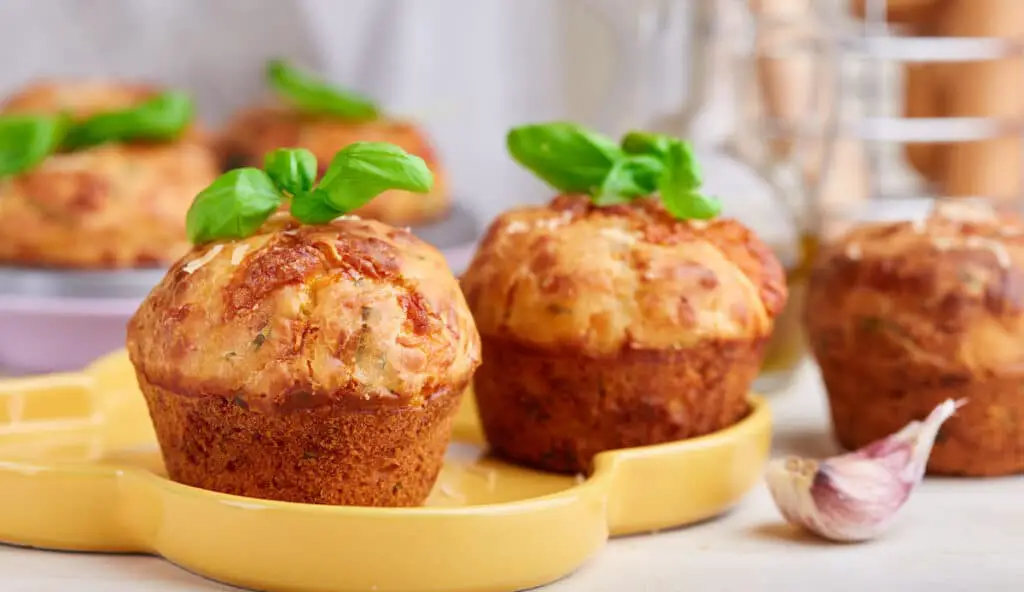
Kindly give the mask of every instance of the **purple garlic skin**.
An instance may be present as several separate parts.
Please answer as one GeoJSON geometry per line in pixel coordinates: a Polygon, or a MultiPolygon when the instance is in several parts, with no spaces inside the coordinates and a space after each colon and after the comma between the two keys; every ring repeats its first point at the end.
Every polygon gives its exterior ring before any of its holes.
{"type": "Polygon", "coordinates": [[[826,539],[839,542],[861,542],[877,537],[885,531],[923,477],[936,435],[941,426],[963,403],[948,399],[935,408],[924,421],[911,422],[898,432],[853,452],[821,460],[815,460],[792,457],[770,461],[766,471],[766,481],[775,503],[786,520],[826,539]]]}

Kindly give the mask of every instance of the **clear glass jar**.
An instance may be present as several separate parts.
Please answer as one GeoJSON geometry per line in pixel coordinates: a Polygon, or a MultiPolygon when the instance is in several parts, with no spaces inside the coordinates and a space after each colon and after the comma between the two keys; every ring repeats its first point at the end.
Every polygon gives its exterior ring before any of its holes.
{"type": "Polygon", "coordinates": [[[825,147],[834,104],[822,90],[828,77],[824,30],[814,25],[814,12],[809,8],[802,14],[771,15],[772,2],[739,0],[692,0],[688,3],[691,14],[689,99],[679,112],[661,118],[645,127],[686,137],[694,146],[702,164],[707,190],[723,199],[725,214],[745,223],[770,245],[787,271],[790,297],[769,341],[762,370],[754,388],[767,393],[787,387],[807,355],[801,320],[807,268],[814,246],[810,205],[825,183],[831,155],[825,147]],[[810,51],[790,52],[792,46],[815,48],[810,51]],[[802,130],[800,137],[781,124],[802,130]]]}

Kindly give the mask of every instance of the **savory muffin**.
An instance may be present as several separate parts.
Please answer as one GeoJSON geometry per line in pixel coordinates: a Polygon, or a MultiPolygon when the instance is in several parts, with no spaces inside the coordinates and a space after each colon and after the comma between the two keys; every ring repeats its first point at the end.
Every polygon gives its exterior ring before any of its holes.
{"type": "MultiPolygon", "coordinates": [[[[180,140],[169,142],[109,143],[77,151],[54,153],[32,169],[0,180],[0,264],[37,267],[56,267],[90,269],[138,267],[167,264],[184,254],[189,247],[183,222],[193,196],[212,181],[219,172],[215,154],[202,140],[202,131],[193,124],[180,140]]],[[[0,114],[67,114],[78,120],[104,112],[132,107],[156,95],[160,90],[144,85],[89,81],[35,83],[9,98],[0,108],[0,114]]]]}
{"type": "Polygon", "coordinates": [[[352,121],[329,115],[303,113],[291,107],[280,105],[253,107],[240,113],[228,124],[219,141],[219,149],[224,167],[261,166],[266,153],[281,147],[298,147],[310,150],[322,165],[318,175],[322,175],[332,155],[342,148],[357,141],[388,142],[422,158],[434,173],[435,182],[432,190],[425,195],[393,188],[385,192],[358,210],[354,214],[396,225],[413,225],[431,221],[442,216],[448,211],[450,200],[444,174],[434,150],[423,131],[411,122],[382,118],[360,121],[352,121]]]}
{"type": "Polygon", "coordinates": [[[654,444],[699,436],[734,424],[748,413],[747,392],[760,367],[763,349],[788,295],[783,270],[771,250],[743,225],[730,219],[681,220],[674,217],[654,198],[639,198],[624,204],[598,207],[585,195],[561,195],[544,207],[524,207],[507,212],[494,220],[461,282],[481,336],[484,360],[474,379],[474,392],[487,439],[497,454],[526,465],[557,472],[588,471],[594,455],[605,450],[654,444]]]}
{"type": "Polygon", "coordinates": [[[175,481],[211,490],[259,498],[308,503],[379,506],[412,506],[424,502],[439,472],[456,410],[480,358],[479,338],[461,291],[440,253],[405,230],[348,215],[324,225],[301,225],[286,214],[276,214],[255,234],[243,239],[215,241],[199,246],[175,264],[138,310],[128,328],[128,350],[152,417],[169,476],[175,481]]]}
{"type": "Polygon", "coordinates": [[[1024,221],[1015,214],[998,212],[985,203],[940,202],[925,220],[860,224],[822,250],[810,278],[805,316],[809,338],[828,392],[835,434],[842,445],[854,449],[894,432],[912,420],[920,420],[946,398],[963,399],[968,403],[944,424],[935,443],[927,468],[932,474],[997,475],[1024,471],[1024,221]]]}

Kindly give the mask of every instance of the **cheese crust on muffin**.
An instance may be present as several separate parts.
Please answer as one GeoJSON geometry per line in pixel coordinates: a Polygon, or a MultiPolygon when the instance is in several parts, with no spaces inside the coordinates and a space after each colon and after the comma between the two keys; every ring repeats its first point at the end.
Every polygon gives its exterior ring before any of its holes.
{"type": "Polygon", "coordinates": [[[308,149],[316,156],[321,168],[317,176],[322,176],[335,153],[349,144],[360,141],[391,143],[424,160],[434,175],[434,185],[430,192],[424,194],[394,189],[386,191],[351,213],[396,225],[414,225],[432,221],[443,216],[451,205],[444,171],[431,144],[423,131],[410,122],[385,119],[357,122],[344,120],[336,117],[307,115],[284,106],[262,106],[248,109],[240,113],[226,126],[219,140],[219,151],[225,168],[244,166],[262,166],[265,154],[280,147],[308,149]]]}
{"type": "Polygon", "coordinates": [[[1024,471],[1024,220],[1014,214],[1000,213],[983,203],[940,203],[926,220],[863,224],[822,250],[811,275],[805,317],[812,350],[819,363],[829,396],[834,427],[838,439],[847,448],[857,448],[924,417],[945,398],[965,399],[968,403],[943,425],[933,449],[927,470],[937,474],[994,475],[1024,471]]]}
{"type": "Polygon", "coordinates": [[[407,231],[348,216],[322,226],[303,226],[279,213],[254,237],[200,246],[175,265],[138,310],[128,329],[128,350],[147,400],[171,479],[193,486],[252,497],[311,503],[362,505],[415,505],[424,502],[437,476],[459,402],[480,359],[479,338],[461,291],[440,253],[407,231]]]}
{"type": "Polygon", "coordinates": [[[461,282],[483,340],[484,362],[475,378],[475,393],[487,437],[497,452],[525,464],[566,473],[588,469],[593,455],[604,450],[652,444],[701,435],[733,424],[748,412],[747,391],[759,369],[763,347],[788,296],[783,270],[771,250],[736,220],[678,221],[653,199],[639,199],[627,205],[596,207],[584,196],[560,196],[544,207],[521,208],[501,215],[491,226],[461,282]]]}
{"type": "MultiPolygon", "coordinates": [[[[189,250],[185,229],[185,216],[193,197],[219,174],[215,152],[202,141],[202,131],[193,125],[180,141],[156,143],[106,144],[75,152],[53,154],[34,169],[0,180],[0,264],[23,266],[92,269],[156,266],[169,264],[189,250]]],[[[8,99],[0,109],[3,114],[55,114],[65,112],[79,119],[104,111],[128,108],[160,92],[151,86],[89,81],[34,84],[8,99]]]]}

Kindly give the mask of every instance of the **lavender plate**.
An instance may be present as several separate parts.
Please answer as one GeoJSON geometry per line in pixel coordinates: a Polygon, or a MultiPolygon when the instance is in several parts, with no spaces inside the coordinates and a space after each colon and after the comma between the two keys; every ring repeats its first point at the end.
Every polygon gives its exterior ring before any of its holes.
{"type": "MultiPolygon", "coordinates": [[[[84,367],[97,358],[123,347],[127,322],[153,286],[160,281],[166,270],[162,268],[108,271],[51,270],[34,268],[0,267],[0,374],[14,375],[70,371],[84,367]]],[[[435,223],[412,228],[413,233],[441,250],[455,274],[462,272],[475,249],[480,230],[479,221],[467,210],[456,205],[447,218],[435,223]]]]}

